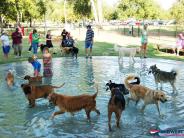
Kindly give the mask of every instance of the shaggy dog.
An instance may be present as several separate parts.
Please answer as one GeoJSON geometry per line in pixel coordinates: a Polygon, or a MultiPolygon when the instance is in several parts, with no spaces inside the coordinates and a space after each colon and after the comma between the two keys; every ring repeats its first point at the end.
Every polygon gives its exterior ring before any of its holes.
{"type": "Polygon", "coordinates": [[[14,76],[12,72],[10,71],[9,70],[5,79],[7,83],[8,86],[11,87],[14,85],[14,76]]]}
{"type": "Polygon", "coordinates": [[[118,52],[119,52],[118,62],[121,63],[120,59],[121,61],[121,58],[123,63],[123,58],[125,55],[129,56],[129,63],[132,59],[133,63],[135,63],[135,59],[134,58],[137,52],[138,54],[140,52],[140,48],[132,48],[122,47],[118,47],[115,43],[114,48],[114,50],[118,52]]]}
{"type": "Polygon", "coordinates": [[[116,121],[117,121],[116,123],[118,128],[120,128],[120,126],[119,125],[122,112],[125,108],[125,100],[123,95],[119,89],[117,88],[113,88],[111,91],[111,97],[108,104],[108,121],[109,131],[113,130],[111,128],[111,119],[112,113],[115,113],[116,117],[116,121]]]}
{"type": "Polygon", "coordinates": [[[25,95],[29,102],[29,106],[32,107],[36,106],[35,105],[35,100],[39,98],[47,98],[49,94],[54,92],[54,88],[59,88],[63,87],[65,83],[64,83],[60,86],[44,85],[37,86],[28,84],[22,84],[21,87],[25,95]]]}
{"type": "Polygon", "coordinates": [[[29,84],[41,84],[42,82],[42,76],[32,77],[28,75],[27,74],[24,78],[24,80],[28,80],[29,82],[29,84]]]}
{"type": "MultiPolygon", "coordinates": [[[[129,91],[125,88],[124,84],[120,84],[112,83],[112,82],[110,79],[108,83],[106,83],[107,89],[106,87],[106,91],[110,89],[111,91],[113,87],[114,88],[119,88],[120,92],[121,92],[125,95],[129,94],[129,91]]],[[[131,84],[140,84],[140,78],[139,77],[135,77],[136,81],[137,82],[131,82],[131,84]]]]}
{"type": "Polygon", "coordinates": [[[98,89],[97,87],[97,91],[94,95],[82,94],[84,95],[74,96],[68,96],[60,94],[54,93],[49,94],[49,98],[48,96],[49,101],[51,101],[54,105],[59,107],[60,111],[54,112],[51,117],[53,119],[56,115],[65,113],[66,112],[70,112],[72,115],[75,112],[79,111],[83,109],[85,110],[87,117],[88,120],[90,120],[90,113],[91,111],[95,111],[98,114],[100,114],[99,110],[96,109],[96,100],[95,100],[98,93],[98,89]]]}
{"type": "Polygon", "coordinates": [[[173,94],[176,90],[175,84],[174,84],[176,80],[177,72],[173,70],[169,72],[163,71],[159,69],[158,69],[156,65],[152,65],[151,67],[150,65],[149,73],[152,73],[154,77],[157,89],[158,89],[158,83],[160,83],[161,85],[161,89],[162,91],[162,83],[164,83],[169,82],[171,85],[173,89],[173,94]]]}
{"type": "Polygon", "coordinates": [[[144,110],[146,106],[146,105],[151,104],[156,104],[159,115],[160,115],[159,102],[161,101],[163,103],[167,101],[166,95],[161,91],[157,90],[153,90],[141,85],[133,85],[129,83],[130,80],[134,80],[135,78],[135,76],[128,76],[125,80],[125,87],[129,90],[131,95],[128,99],[127,103],[129,103],[129,99],[130,100],[136,101],[136,106],[137,104],[140,100],[141,98],[144,102],[144,104],[142,108],[142,111],[144,111],[144,110]]]}

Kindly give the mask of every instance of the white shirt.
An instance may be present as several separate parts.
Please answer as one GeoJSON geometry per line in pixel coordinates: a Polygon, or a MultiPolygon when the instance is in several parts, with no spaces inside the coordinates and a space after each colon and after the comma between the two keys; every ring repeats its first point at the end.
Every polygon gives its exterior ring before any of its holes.
{"type": "Polygon", "coordinates": [[[0,38],[2,42],[3,46],[9,46],[9,39],[7,35],[2,35],[0,38]]]}

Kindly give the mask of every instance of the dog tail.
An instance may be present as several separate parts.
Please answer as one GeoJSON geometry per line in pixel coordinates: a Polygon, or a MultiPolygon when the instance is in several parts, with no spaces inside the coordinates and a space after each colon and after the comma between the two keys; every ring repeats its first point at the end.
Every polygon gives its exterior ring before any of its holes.
{"type": "Polygon", "coordinates": [[[96,88],[97,92],[92,96],[94,100],[97,96],[98,92],[98,85],[96,85],[96,88]]]}
{"type": "Polygon", "coordinates": [[[65,84],[64,82],[62,85],[58,86],[51,86],[54,88],[60,88],[64,86],[65,84]]]}
{"type": "Polygon", "coordinates": [[[134,85],[128,82],[131,80],[134,80],[135,78],[135,76],[133,75],[129,75],[129,76],[125,78],[124,82],[125,86],[128,90],[134,85]]]}

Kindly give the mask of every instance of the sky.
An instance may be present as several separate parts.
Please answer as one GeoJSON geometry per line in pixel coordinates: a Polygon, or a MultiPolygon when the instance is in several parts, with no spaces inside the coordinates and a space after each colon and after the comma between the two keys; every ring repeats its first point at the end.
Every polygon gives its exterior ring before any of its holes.
{"type": "MultiPolygon", "coordinates": [[[[162,8],[165,8],[163,9],[168,10],[170,7],[171,9],[171,7],[174,2],[176,2],[176,0],[154,0],[158,2],[158,4],[160,4],[162,8]]],[[[115,3],[119,0],[106,0],[106,2],[110,5],[116,4],[115,3]]],[[[147,0],[145,0],[145,1],[146,1],[147,0]]]]}

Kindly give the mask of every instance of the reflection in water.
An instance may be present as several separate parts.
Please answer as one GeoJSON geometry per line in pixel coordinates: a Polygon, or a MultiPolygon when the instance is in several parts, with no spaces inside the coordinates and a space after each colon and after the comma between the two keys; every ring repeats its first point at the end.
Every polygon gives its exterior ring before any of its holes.
{"type": "MultiPolygon", "coordinates": [[[[149,130],[156,128],[166,128],[171,127],[180,128],[184,128],[183,122],[184,118],[184,96],[183,87],[184,77],[183,79],[184,71],[184,63],[180,62],[160,60],[150,59],[142,59],[136,58],[136,63],[133,65],[128,63],[128,58],[124,58],[124,65],[122,66],[118,64],[117,57],[93,57],[93,60],[79,57],[76,61],[69,57],[67,58],[57,58],[53,59],[53,70],[54,74],[52,78],[44,78],[44,83],[58,86],[65,82],[64,87],[54,90],[58,93],[61,93],[67,95],[77,95],[85,93],[91,94],[96,92],[94,84],[96,80],[99,84],[99,93],[97,97],[97,107],[100,111],[101,115],[97,117],[96,113],[91,112],[91,122],[87,122],[85,111],[76,112],[74,117],[67,113],[58,116],[53,120],[49,120],[49,118],[55,109],[52,105],[49,105],[48,99],[40,99],[36,101],[36,108],[28,108],[28,103],[26,98],[19,85],[25,82],[20,76],[28,75],[32,75],[33,73],[32,67],[26,62],[1,65],[0,72],[0,87],[1,91],[0,102],[0,137],[27,137],[25,138],[42,137],[54,138],[61,137],[103,137],[115,138],[120,137],[139,137],[150,138],[149,130]],[[176,82],[176,86],[178,91],[178,95],[174,96],[171,95],[172,89],[169,84],[164,84],[165,93],[170,96],[170,100],[164,104],[160,104],[161,113],[164,114],[163,118],[158,118],[157,110],[154,105],[150,105],[145,109],[145,113],[143,115],[139,110],[142,106],[142,101],[135,107],[134,103],[130,103],[123,113],[121,120],[121,129],[116,129],[115,123],[112,123],[112,128],[114,128],[115,132],[108,132],[107,117],[107,107],[110,96],[110,91],[106,92],[104,87],[108,80],[118,83],[123,83],[124,77],[131,73],[138,75],[141,79],[141,84],[149,87],[155,89],[154,79],[153,75],[148,75],[148,67],[154,64],[157,64],[159,68],[168,71],[178,64],[180,65],[181,70],[176,82]],[[8,89],[4,80],[7,69],[13,69],[15,73],[16,86],[14,90],[8,89]]],[[[115,122],[115,117],[112,117],[112,122],[115,122]]]]}

